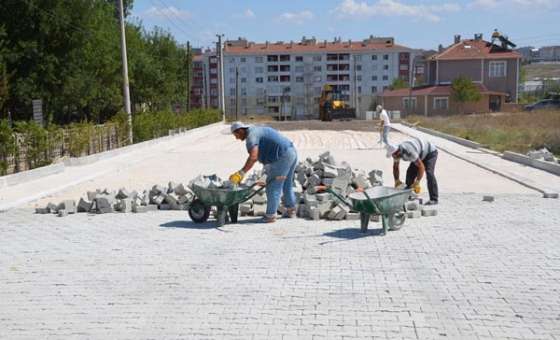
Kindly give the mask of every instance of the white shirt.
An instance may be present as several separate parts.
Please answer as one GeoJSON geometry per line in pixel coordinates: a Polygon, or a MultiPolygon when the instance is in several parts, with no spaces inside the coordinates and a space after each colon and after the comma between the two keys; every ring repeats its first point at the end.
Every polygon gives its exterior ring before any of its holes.
{"type": "Polygon", "coordinates": [[[386,110],[383,109],[380,114],[380,119],[383,120],[384,124],[384,126],[390,127],[391,126],[389,117],[386,111],[386,110]]]}

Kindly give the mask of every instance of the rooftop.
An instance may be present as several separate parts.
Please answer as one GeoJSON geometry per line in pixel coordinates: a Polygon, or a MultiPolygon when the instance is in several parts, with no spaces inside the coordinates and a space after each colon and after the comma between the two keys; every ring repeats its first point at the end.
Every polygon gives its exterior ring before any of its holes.
{"type": "Polygon", "coordinates": [[[463,40],[452,45],[441,52],[433,55],[429,58],[432,60],[453,60],[476,59],[517,59],[522,57],[520,53],[512,50],[481,39],[466,39],[468,40],[463,40]]]}
{"type": "MultiPolygon", "coordinates": [[[[418,87],[414,88],[411,90],[407,88],[405,89],[391,90],[383,92],[382,97],[399,97],[412,96],[435,95],[450,95],[452,92],[452,87],[449,83],[449,85],[437,85],[418,87]]],[[[484,84],[475,83],[479,90],[481,94],[492,95],[505,95],[505,93],[494,91],[490,91],[484,84]]]]}

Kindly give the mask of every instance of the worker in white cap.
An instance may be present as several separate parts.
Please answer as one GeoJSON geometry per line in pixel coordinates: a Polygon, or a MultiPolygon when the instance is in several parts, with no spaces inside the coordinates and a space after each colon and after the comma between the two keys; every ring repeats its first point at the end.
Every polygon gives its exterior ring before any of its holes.
{"type": "Polygon", "coordinates": [[[400,170],[399,165],[401,159],[410,162],[406,175],[405,183],[407,188],[412,188],[417,195],[421,192],[420,183],[425,173],[427,180],[427,184],[430,200],[424,205],[434,205],[438,204],[438,186],[435,174],[435,167],[438,155],[438,151],[435,145],[428,141],[413,137],[412,139],[401,143],[398,145],[387,144],[386,146],[388,159],[392,157],[394,161],[393,166],[393,174],[395,182],[395,187],[401,187],[403,183],[400,180],[400,170]]]}
{"type": "Polygon", "coordinates": [[[376,111],[379,115],[380,119],[380,139],[378,143],[379,144],[383,143],[388,144],[388,135],[391,129],[391,123],[387,112],[381,105],[377,105],[376,111]]]}
{"type": "Polygon", "coordinates": [[[244,176],[253,166],[258,161],[264,165],[268,165],[267,182],[266,192],[267,196],[267,206],[266,213],[263,219],[265,223],[275,222],[281,196],[283,193],[283,202],[286,209],[285,217],[295,217],[295,208],[296,202],[293,190],[294,173],[297,162],[297,153],[292,142],[273,128],[262,126],[253,126],[245,124],[241,122],[236,122],[231,125],[230,130],[237,140],[245,141],[247,151],[249,155],[244,165],[241,169],[230,176],[229,179],[233,184],[239,184],[242,180],[244,176]]]}

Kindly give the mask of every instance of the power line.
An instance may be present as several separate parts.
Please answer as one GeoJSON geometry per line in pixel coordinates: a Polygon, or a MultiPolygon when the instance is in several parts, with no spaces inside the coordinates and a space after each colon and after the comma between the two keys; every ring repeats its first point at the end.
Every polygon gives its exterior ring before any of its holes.
{"type": "MultiPolygon", "coordinates": [[[[154,5],[154,9],[160,13],[162,15],[167,18],[169,22],[185,35],[188,39],[190,36],[191,40],[194,40],[198,46],[200,42],[196,39],[192,39],[191,34],[187,32],[169,16],[167,14],[164,10],[158,8],[158,5],[152,0],[149,1],[154,5]]],[[[159,2],[165,7],[169,8],[171,7],[167,5],[163,2],[159,2]]]]}

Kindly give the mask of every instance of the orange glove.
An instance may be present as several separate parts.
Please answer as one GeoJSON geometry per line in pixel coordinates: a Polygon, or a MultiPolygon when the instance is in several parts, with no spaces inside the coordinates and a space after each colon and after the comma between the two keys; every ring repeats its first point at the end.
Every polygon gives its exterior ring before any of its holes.
{"type": "Polygon", "coordinates": [[[415,181],[412,186],[413,187],[411,187],[416,194],[420,194],[421,192],[421,187],[419,181],[415,181]]]}

